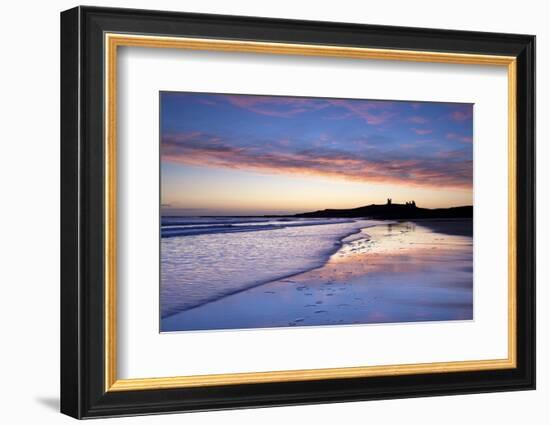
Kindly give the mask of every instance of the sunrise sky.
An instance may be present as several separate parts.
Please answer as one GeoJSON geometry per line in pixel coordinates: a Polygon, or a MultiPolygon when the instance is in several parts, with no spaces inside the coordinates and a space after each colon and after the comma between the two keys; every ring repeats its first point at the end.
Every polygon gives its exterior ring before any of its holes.
{"type": "Polygon", "coordinates": [[[399,203],[414,199],[418,206],[431,208],[465,205],[472,205],[472,172],[473,105],[466,104],[238,95],[161,92],[161,182],[162,214],[167,215],[250,215],[294,213],[329,208],[349,208],[376,203],[384,203],[388,197],[399,203]]]}

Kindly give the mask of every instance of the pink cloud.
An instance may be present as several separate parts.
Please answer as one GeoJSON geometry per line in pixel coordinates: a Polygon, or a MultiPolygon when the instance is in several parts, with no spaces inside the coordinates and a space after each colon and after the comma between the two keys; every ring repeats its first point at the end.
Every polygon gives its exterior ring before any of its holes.
{"type": "Polygon", "coordinates": [[[460,121],[465,121],[473,118],[473,107],[470,105],[464,105],[459,107],[457,106],[455,111],[454,111],[450,114],[450,118],[455,121],[462,122],[460,121]]]}
{"type": "Polygon", "coordinates": [[[306,98],[298,98],[267,96],[248,96],[224,95],[223,98],[233,105],[261,115],[280,117],[286,118],[291,117],[304,112],[322,109],[329,106],[323,102],[312,102],[306,98]]]}
{"type": "Polygon", "coordinates": [[[276,150],[266,148],[265,144],[248,146],[236,146],[232,143],[223,141],[218,137],[199,133],[169,135],[164,136],[162,142],[162,161],[198,166],[253,171],[270,174],[291,174],[327,177],[355,181],[405,185],[409,186],[471,188],[472,184],[472,161],[464,153],[458,152],[448,157],[439,157],[435,155],[429,158],[403,157],[400,150],[386,152],[382,155],[367,150],[362,154],[322,148],[296,151],[281,146],[276,150]]]}
{"type": "Polygon", "coordinates": [[[464,155],[463,151],[458,150],[455,150],[451,151],[442,151],[437,153],[436,156],[440,158],[447,159],[462,159],[464,155]]]}
{"type": "Polygon", "coordinates": [[[473,138],[469,136],[465,136],[450,132],[452,133],[446,133],[446,138],[450,140],[454,140],[459,141],[465,143],[471,143],[473,142],[473,138]]]}
{"type": "Polygon", "coordinates": [[[333,105],[346,109],[350,113],[342,117],[346,117],[353,115],[366,121],[368,124],[375,125],[383,124],[391,118],[395,116],[396,114],[390,110],[392,106],[390,102],[377,101],[375,102],[358,102],[350,100],[333,99],[328,101],[333,105]]]}
{"type": "Polygon", "coordinates": [[[407,119],[408,122],[419,124],[424,124],[428,122],[428,119],[424,118],[426,117],[418,116],[412,116],[407,119]]]}
{"type": "Polygon", "coordinates": [[[344,119],[354,116],[363,120],[372,125],[378,125],[386,122],[397,114],[391,111],[392,106],[392,102],[378,101],[359,101],[339,99],[326,99],[313,101],[307,98],[267,96],[252,96],[224,95],[221,97],[233,105],[258,114],[284,118],[289,118],[307,112],[320,110],[332,106],[345,110],[343,114],[333,114],[329,119],[344,119]]]}

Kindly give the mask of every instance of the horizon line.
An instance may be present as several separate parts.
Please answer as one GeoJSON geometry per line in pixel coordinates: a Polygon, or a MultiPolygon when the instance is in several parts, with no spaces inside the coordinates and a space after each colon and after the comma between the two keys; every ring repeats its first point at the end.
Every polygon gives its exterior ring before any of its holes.
{"type": "MultiPolygon", "coordinates": [[[[353,210],[365,207],[374,206],[382,206],[389,205],[386,203],[380,204],[372,203],[349,208],[328,208],[304,211],[302,210],[297,210],[293,212],[267,213],[237,213],[233,214],[229,213],[211,214],[189,214],[185,215],[179,214],[174,214],[171,216],[205,217],[273,217],[277,216],[286,217],[309,213],[329,210],[336,211],[340,211],[353,210]]],[[[445,207],[436,207],[432,208],[415,205],[416,208],[428,210],[432,210],[474,207],[474,204],[461,204],[445,207]]],[[[191,213],[193,211],[201,211],[212,209],[208,208],[162,207],[160,209],[160,216],[166,216],[163,210],[169,209],[178,210],[186,210],[191,213]]],[[[407,206],[407,203],[393,203],[392,201],[391,205],[407,206]]]]}

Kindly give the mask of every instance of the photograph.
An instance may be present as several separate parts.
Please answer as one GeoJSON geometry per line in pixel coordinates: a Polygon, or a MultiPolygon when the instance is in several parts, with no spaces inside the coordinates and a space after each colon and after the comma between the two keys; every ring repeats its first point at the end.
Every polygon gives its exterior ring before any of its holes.
{"type": "MultiPolygon", "coordinates": [[[[58,344],[49,357],[14,368],[36,375],[37,419],[57,400],[60,413],[79,419],[200,412],[197,418],[228,416],[219,410],[256,409],[234,417],[254,422],[266,407],[291,406],[292,423],[302,408],[310,423],[318,408],[329,424],[348,416],[340,407],[327,417],[330,407],[298,406],[337,403],[346,410],[369,400],[369,419],[392,423],[425,416],[425,403],[397,410],[401,399],[431,398],[435,419],[453,411],[457,423],[467,423],[481,408],[517,422],[528,410],[536,416],[545,393],[504,394],[537,389],[537,323],[536,258],[536,44],[549,25],[531,8],[499,9],[498,19],[490,19],[493,7],[472,15],[470,7],[432,15],[414,13],[407,1],[384,14],[336,3],[330,12],[297,4],[258,17],[254,8],[203,6],[204,1],[184,10],[154,10],[118,7],[66,5],[55,23],[39,12],[40,39],[53,41],[25,56],[18,49],[16,70],[31,88],[33,102],[52,105],[58,85],[60,108],[32,108],[15,83],[13,106],[25,116],[4,145],[21,148],[21,155],[10,155],[9,186],[29,202],[4,209],[15,217],[5,223],[31,222],[20,217],[49,211],[57,224],[41,230],[59,230],[60,262],[50,257],[52,238],[17,233],[12,249],[24,255],[7,287],[23,289],[22,296],[10,297],[9,327],[21,342],[21,329],[41,328],[22,350],[32,353],[50,341],[58,344]],[[22,130],[38,128],[45,135],[49,127],[60,135],[60,149],[51,149],[41,135],[33,147],[20,142],[22,130]],[[36,80],[19,71],[56,57],[59,66],[43,67],[46,77],[36,80]],[[60,186],[60,197],[41,189],[45,165],[60,186]],[[59,292],[41,284],[46,268],[59,272],[59,292]],[[29,285],[16,283],[30,271],[37,290],[29,299],[29,285]],[[21,300],[31,299],[30,314],[21,315],[21,300]],[[29,180],[26,191],[12,185],[22,178],[29,180]],[[60,315],[48,323],[51,309],[60,315]]],[[[27,396],[14,401],[14,414],[29,413],[27,396]]],[[[14,375],[15,396],[25,380],[14,375]]],[[[181,421],[175,414],[157,420],[181,421]]]]}
{"type": "Polygon", "coordinates": [[[159,95],[160,115],[160,332],[350,325],[473,320],[473,211],[474,207],[473,182],[474,104],[464,103],[243,94],[161,91],[159,95]]]}

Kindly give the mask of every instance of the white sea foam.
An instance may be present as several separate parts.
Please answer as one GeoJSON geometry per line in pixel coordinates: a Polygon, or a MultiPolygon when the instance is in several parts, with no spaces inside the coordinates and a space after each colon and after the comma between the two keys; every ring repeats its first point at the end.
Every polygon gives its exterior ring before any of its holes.
{"type": "Polygon", "coordinates": [[[341,245],[343,239],[377,223],[371,220],[283,219],[203,218],[164,218],[162,227],[161,252],[161,315],[164,317],[251,287],[322,266],[341,245]]]}

